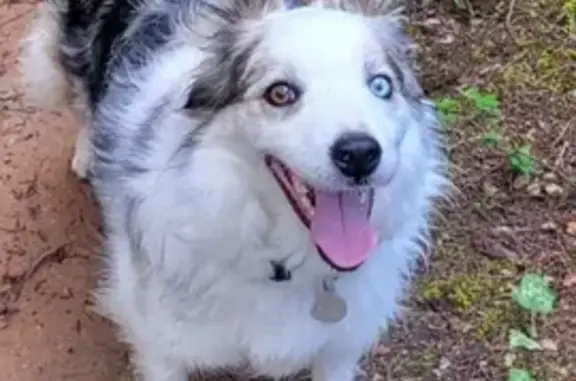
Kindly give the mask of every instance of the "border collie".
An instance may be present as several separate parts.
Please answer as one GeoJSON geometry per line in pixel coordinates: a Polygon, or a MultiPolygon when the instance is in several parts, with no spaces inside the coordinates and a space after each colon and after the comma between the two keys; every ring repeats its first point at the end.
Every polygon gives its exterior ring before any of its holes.
{"type": "Polygon", "coordinates": [[[28,94],[41,106],[70,105],[80,126],[72,168],[81,177],[89,177],[102,207],[106,236],[106,271],[97,293],[103,312],[117,324],[122,337],[134,350],[134,366],[144,381],[185,381],[190,372],[213,369],[248,369],[255,374],[278,378],[309,368],[314,381],[352,381],[358,361],[398,314],[399,306],[420,253],[425,249],[435,200],[446,194],[449,183],[435,109],[422,90],[410,58],[411,43],[403,31],[403,17],[385,0],[328,0],[303,3],[274,0],[48,0],[42,4],[22,44],[22,67],[28,94]]]}

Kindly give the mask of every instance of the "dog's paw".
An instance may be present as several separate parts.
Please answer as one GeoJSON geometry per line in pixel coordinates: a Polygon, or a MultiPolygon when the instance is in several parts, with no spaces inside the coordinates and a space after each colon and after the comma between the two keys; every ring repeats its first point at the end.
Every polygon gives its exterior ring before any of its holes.
{"type": "Polygon", "coordinates": [[[90,173],[91,168],[92,158],[90,152],[83,151],[77,149],[75,152],[73,157],[71,161],[71,169],[75,174],[78,178],[83,180],[87,179],[90,173]]]}

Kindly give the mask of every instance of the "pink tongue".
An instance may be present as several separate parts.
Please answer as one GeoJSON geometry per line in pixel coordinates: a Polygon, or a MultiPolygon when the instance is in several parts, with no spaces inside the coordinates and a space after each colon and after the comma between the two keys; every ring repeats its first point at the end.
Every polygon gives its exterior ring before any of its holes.
{"type": "Polygon", "coordinates": [[[360,196],[355,192],[328,193],[316,191],[315,198],[315,211],[311,223],[311,234],[314,241],[323,251],[326,257],[336,266],[343,269],[348,269],[356,267],[365,261],[377,243],[377,234],[368,221],[368,208],[369,202],[361,203],[360,196]]]}

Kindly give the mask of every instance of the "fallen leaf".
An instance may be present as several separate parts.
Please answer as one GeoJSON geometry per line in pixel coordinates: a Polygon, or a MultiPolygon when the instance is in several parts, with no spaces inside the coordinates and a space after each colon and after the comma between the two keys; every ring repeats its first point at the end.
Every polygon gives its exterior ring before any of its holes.
{"type": "Polygon", "coordinates": [[[541,350],[542,348],[541,344],[531,338],[523,332],[519,330],[515,329],[511,329],[509,333],[509,348],[520,348],[533,351],[536,350],[541,350]]]}
{"type": "MultiPolygon", "coordinates": [[[[528,186],[530,180],[525,176],[517,176],[513,182],[512,184],[512,188],[516,190],[519,190],[524,188],[528,186]]],[[[540,186],[538,183],[538,187],[540,186]]]]}
{"type": "Polygon", "coordinates": [[[498,189],[496,186],[489,182],[485,182],[482,184],[483,190],[486,196],[491,197],[497,194],[499,190],[498,189]]]}
{"type": "Polygon", "coordinates": [[[536,182],[529,185],[528,184],[527,190],[526,188],[528,194],[533,197],[537,197],[541,195],[542,191],[541,185],[538,183],[536,182]]]}
{"type": "Polygon", "coordinates": [[[553,340],[549,339],[542,339],[540,342],[541,347],[545,350],[550,351],[556,351],[558,350],[558,346],[557,345],[553,340]]]}
{"type": "Polygon", "coordinates": [[[490,257],[496,259],[506,259],[514,261],[519,260],[519,254],[514,251],[507,248],[503,245],[499,244],[494,244],[489,252],[485,253],[490,257]]]}
{"type": "Polygon", "coordinates": [[[445,370],[449,368],[452,364],[446,357],[442,357],[440,360],[438,368],[441,370],[445,370]]]}
{"type": "Polygon", "coordinates": [[[447,35],[437,41],[441,44],[447,45],[452,44],[455,40],[455,36],[451,34],[447,34],[447,35]]]}
{"type": "Polygon", "coordinates": [[[508,380],[511,381],[532,381],[534,380],[530,371],[523,369],[512,368],[509,372],[509,376],[508,380]]]}
{"type": "Polygon", "coordinates": [[[542,224],[541,227],[542,230],[551,232],[556,231],[558,226],[557,225],[555,222],[550,221],[542,224]]]}
{"type": "Polygon", "coordinates": [[[569,221],[566,227],[566,233],[572,235],[576,235],[576,221],[569,221]]]}

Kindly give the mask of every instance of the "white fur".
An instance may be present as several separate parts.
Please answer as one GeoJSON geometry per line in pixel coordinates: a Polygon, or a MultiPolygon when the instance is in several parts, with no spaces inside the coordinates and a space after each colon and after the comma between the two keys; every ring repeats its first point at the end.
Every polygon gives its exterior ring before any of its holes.
{"type": "MultiPolygon", "coordinates": [[[[247,41],[255,33],[263,38],[250,61],[268,69],[250,88],[244,99],[215,114],[203,130],[195,146],[183,151],[179,150],[185,137],[198,128],[201,121],[181,110],[190,81],[206,54],[198,49],[193,35],[174,41],[141,71],[112,79],[120,90],[123,82],[137,86],[134,94],[115,93],[114,86],[102,105],[103,119],[114,121],[119,147],[116,152],[118,162],[134,153],[133,138],[160,98],[169,100],[145,153],[138,157],[138,165],[146,170],[134,174],[127,171],[113,181],[102,177],[97,183],[109,235],[107,274],[99,293],[104,311],[120,326],[124,340],[134,346],[136,367],[146,381],[185,381],[188,371],[208,368],[249,366],[255,373],[279,378],[311,366],[314,381],[352,381],[358,359],[366,352],[397,313],[399,303],[426,234],[432,199],[442,194],[444,185],[443,164],[433,132],[436,116],[422,105],[419,111],[398,91],[388,102],[374,97],[366,87],[364,73],[367,62],[373,71],[395,75],[362,15],[316,7],[286,12],[279,10],[244,25],[247,41]],[[275,155],[316,188],[342,189],[347,187],[328,159],[329,146],[345,131],[364,131],[377,138],[384,151],[383,161],[371,181],[378,189],[372,219],[380,234],[380,244],[369,260],[354,272],[341,274],[336,283],[337,294],[346,300],[349,313],[344,321],[332,325],[313,320],[310,313],[316,291],[324,278],[335,273],[323,262],[262,159],[262,151],[275,155]],[[298,110],[287,116],[263,103],[259,94],[269,82],[287,75],[296,76],[307,89],[298,110]],[[292,272],[292,281],[278,283],[270,281],[270,260],[283,261],[292,272]]],[[[46,51],[31,50],[29,63],[47,58],[46,51]]]]}
{"type": "Polygon", "coordinates": [[[60,18],[54,6],[50,3],[41,3],[35,15],[35,20],[30,25],[21,44],[20,66],[26,95],[30,101],[43,108],[52,108],[62,104],[66,98],[67,88],[66,76],[59,64],[57,56],[60,36],[60,18]]]}
{"type": "Polygon", "coordinates": [[[40,108],[48,110],[64,105],[72,93],[77,96],[71,100],[71,107],[78,124],[78,133],[75,144],[71,167],[74,173],[81,179],[87,178],[92,162],[92,149],[89,137],[89,129],[86,125],[90,123],[89,113],[85,97],[78,89],[72,90],[70,86],[79,86],[73,79],[69,80],[59,61],[59,46],[62,36],[60,31],[61,21],[56,5],[51,2],[45,2],[40,4],[35,16],[21,43],[20,66],[21,76],[27,100],[40,108]]]}

